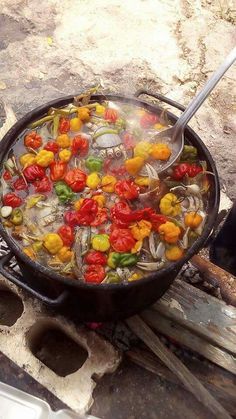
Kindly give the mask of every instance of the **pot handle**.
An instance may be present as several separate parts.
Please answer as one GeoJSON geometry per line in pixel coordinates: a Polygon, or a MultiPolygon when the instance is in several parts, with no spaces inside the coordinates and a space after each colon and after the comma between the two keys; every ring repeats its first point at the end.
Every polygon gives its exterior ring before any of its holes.
{"type": "Polygon", "coordinates": [[[177,102],[162,95],[158,93],[153,93],[141,88],[133,95],[138,98],[138,97],[144,94],[148,96],[153,97],[174,107],[180,110],[180,111],[184,111],[185,109],[186,108],[177,102]]]}
{"type": "Polygon", "coordinates": [[[29,293],[33,296],[37,298],[44,303],[49,305],[53,307],[58,307],[62,305],[66,300],[68,296],[69,292],[67,291],[63,291],[59,296],[54,299],[48,297],[42,294],[36,290],[30,287],[24,282],[23,275],[17,273],[12,270],[10,272],[10,269],[6,269],[6,264],[8,264],[15,254],[11,251],[8,253],[0,258],[0,274],[1,274],[9,280],[9,281],[18,286],[29,293]]]}

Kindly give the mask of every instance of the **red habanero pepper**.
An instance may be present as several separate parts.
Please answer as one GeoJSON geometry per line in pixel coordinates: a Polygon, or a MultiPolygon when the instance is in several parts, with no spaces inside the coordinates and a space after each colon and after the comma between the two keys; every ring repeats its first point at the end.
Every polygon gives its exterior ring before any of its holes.
{"type": "Polygon", "coordinates": [[[77,168],[73,168],[75,169],[70,169],[66,174],[64,179],[67,184],[71,188],[73,192],[79,192],[83,190],[85,188],[86,184],[87,175],[84,172],[77,168]]]}
{"type": "Polygon", "coordinates": [[[47,142],[44,146],[44,148],[45,150],[53,152],[54,154],[58,153],[59,149],[59,145],[54,141],[51,141],[47,142]]]}
{"type": "Polygon", "coordinates": [[[112,162],[112,159],[108,158],[107,157],[104,161],[103,168],[104,172],[107,173],[111,171],[110,167],[112,162]]]}
{"type": "Polygon", "coordinates": [[[104,161],[103,167],[103,171],[106,173],[110,173],[114,175],[115,176],[122,176],[126,174],[127,174],[127,172],[125,166],[123,165],[117,168],[114,167],[112,168],[113,159],[106,158],[104,161]]]}
{"type": "Polygon", "coordinates": [[[21,176],[20,178],[16,179],[14,183],[13,184],[13,188],[18,191],[23,190],[27,190],[28,188],[28,186],[25,181],[21,176]]]}
{"type": "Polygon", "coordinates": [[[104,119],[108,121],[108,122],[115,123],[117,121],[118,117],[119,116],[117,111],[115,109],[107,108],[104,113],[104,119]]]}
{"type": "Polygon", "coordinates": [[[65,223],[71,227],[75,227],[77,224],[78,226],[77,211],[71,210],[73,211],[70,210],[66,211],[65,211],[64,215],[64,219],[65,223]]]}
{"type": "Polygon", "coordinates": [[[111,209],[111,217],[114,223],[121,227],[126,227],[130,224],[135,221],[139,221],[143,219],[150,221],[153,225],[154,229],[157,228],[162,224],[167,221],[167,218],[161,214],[157,214],[153,208],[147,207],[140,210],[136,210],[132,211],[128,204],[125,202],[120,201],[114,205],[111,209]]]}
{"type": "Polygon", "coordinates": [[[122,141],[123,140],[124,145],[126,149],[126,150],[130,150],[134,148],[136,143],[135,141],[135,137],[131,134],[127,132],[123,135],[122,141]]]}
{"type": "Polygon", "coordinates": [[[35,188],[35,192],[40,193],[50,192],[52,188],[52,185],[48,177],[49,176],[45,176],[40,180],[38,180],[33,183],[33,185],[35,188]]]}
{"type": "Polygon", "coordinates": [[[180,180],[188,173],[189,167],[189,163],[181,163],[179,164],[173,168],[172,177],[172,178],[176,180],[180,180]]]}
{"type": "Polygon", "coordinates": [[[78,155],[81,157],[83,157],[87,155],[89,147],[89,144],[88,139],[79,135],[73,138],[71,146],[71,150],[73,155],[78,155]]]}
{"type": "Polygon", "coordinates": [[[111,169],[110,172],[115,176],[123,176],[128,173],[127,172],[127,171],[124,165],[120,166],[121,167],[111,169]]]}
{"type": "Polygon", "coordinates": [[[42,137],[39,135],[38,135],[36,131],[32,131],[24,137],[24,143],[25,147],[35,149],[39,148],[42,144],[42,137]]]}
{"type": "Polygon", "coordinates": [[[188,175],[190,177],[194,177],[203,170],[201,166],[199,166],[194,163],[193,164],[187,163],[181,163],[179,164],[173,168],[172,177],[173,179],[177,180],[181,180],[184,176],[188,175]]]}
{"type": "Polygon", "coordinates": [[[3,174],[3,178],[6,182],[7,181],[12,179],[12,176],[10,172],[11,171],[5,170],[3,174]]]}
{"type": "Polygon", "coordinates": [[[152,225],[152,229],[157,232],[158,232],[159,227],[167,221],[167,217],[161,214],[157,214],[153,209],[153,213],[152,214],[150,210],[149,217],[147,217],[149,222],[150,221],[152,225]]]}
{"type": "Polygon", "coordinates": [[[59,131],[62,135],[63,134],[67,133],[70,129],[70,120],[67,118],[61,117],[59,123],[59,131]]]}
{"type": "Polygon", "coordinates": [[[140,122],[140,124],[142,128],[148,128],[153,125],[157,123],[158,121],[158,117],[154,114],[146,113],[141,117],[140,122]]]}
{"type": "Polygon", "coordinates": [[[7,194],[3,196],[3,204],[6,206],[11,206],[13,208],[19,207],[22,203],[23,202],[21,198],[20,197],[13,193],[7,193],[7,194]]]}
{"type": "Polygon", "coordinates": [[[126,227],[131,223],[135,221],[140,221],[142,218],[142,211],[132,211],[128,204],[124,202],[120,201],[113,206],[110,211],[113,222],[121,227],[126,227]]]}
{"type": "Polygon", "coordinates": [[[57,181],[63,179],[65,175],[67,168],[67,163],[62,161],[55,161],[50,164],[50,177],[52,181],[57,181]]]}
{"type": "Polygon", "coordinates": [[[88,283],[101,283],[105,277],[107,275],[103,266],[96,264],[92,264],[94,265],[89,265],[86,269],[84,276],[85,281],[88,283]]]}
{"type": "Polygon", "coordinates": [[[110,235],[109,239],[111,244],[113,248],[116,252],[127,252],[131,250],[134,246],[136,242],[131,233],[129,229],[125,228],[115,228],[117,229],[113,229],[110,235]]]}
{"type": "Polygon", "coordinates": [[[127,180],[121,180],[117,182],[115,186],[115,192],[122,198],[124,198],[130,200],[136,199],[139,195],[139,187],[136,185],[135,185],[133,181],[127,180]]]}
{"type": "Polygon", "coordinates": [[[90,264],[99,265],[106,265],[107,261],[107,256],[102,252],[94,250],[90,250],[85,256],[84,261],[87,264],[92,265],[90,264]]]}
{"type": "Polygon", "coordinates": [[[106,208],[98,208],[98,211],[94,220],[90,225],[94,227],[98,226],[102,224],[108,220],[108,212],[106,208]]]}
{"type": "Polygon", "coordinates": [[[80,225],[91,225],[91,223],[95,220],[98,210],[98,204],[95,200],[88,198],[89,199],[84,199],[84,200],[80,208],[77,212],[77,224],[80,225]]]}
{"type": "Polygon", "coordinates": [[[203,168],[202,167],[197,165],[194,163],[192,164],[191,164],[188,170],[188,174],[190,178],[191,176],[191,178],[196,176],[199,173],[203,171],[203,168]]]}
{"type": "Polygon", "coordinates": [[[45,169],[40,166],[36,164],[34,164],[27,167],[23,170],[23,173],[25,177],[28,182],[34,182],[34,181],[42,179],[45,175],[45,169]]]}
{"type": "Polygon", "coordinates": [[[71,247],[72,243],[73,244],[75,237],[73,228],[69,225],[62,225],[57,231],[60,236],[62,240],[64,245],[67,246],[71,247]]]}

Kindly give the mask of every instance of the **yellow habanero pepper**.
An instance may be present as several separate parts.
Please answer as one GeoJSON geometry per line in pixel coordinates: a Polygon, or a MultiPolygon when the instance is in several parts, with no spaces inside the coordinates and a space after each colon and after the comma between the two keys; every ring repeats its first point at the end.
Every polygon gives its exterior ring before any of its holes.
{"type": "Polygon", "coordinates": [[[170,157],[171,153],[171,150],[167,144],[162,143],[158,143],[153,145],[151,150],[150,152],[150,156],[155,159],[158,160],[166,160],[170,157]]]}
{"type": "Polygon", "coordinates": [[[117,180],[114,176],[110,175],[106,175],[102,177],[101,185],[104,192],[113,193],[115,189],[115,185],[117,181],[117,180]]]}
{"type": "Polygon", "coordinates": [[[181,206],[176,195],[172,193],[166,193],[168,194],[164,195],[160,202],[160,210],[162,214],[175,217],[181,213],[181,206]]]}
{"type": "Polygon", "coordinates": [[[143,240],[137,240],[135,244],[131,250],[132,255],[133,254],[138,253],[141,249],[143,244],[143,240]]]}
{"type": "Polygon", "coordinates": [[[158,231],[161,237],[168,243],[175,243],[178,241],[181,231],[179,227],[177,226],[172,222],[167,221],[166,223],[160,225],[158,229],[158,231]]]}
{"type": "Polygon", "coordinates": [[[80,118],[76,117],[70,120],[70,130],[76,132],[76,131],[80,131],[80,130],[82,126],[82,122],[80,118]]]}
{"type": "Polygon", "coordinates": [[[142,116],[147,112],[143,109],[138,108],[135,113],[139,116],[142,116]]]}
{"type": "Polygon", "coordinates": [[[82,107],[78,109],[78,117],[81,121],[86,122],[88,122],[90,118],[90,110],[87,108],[82,107]]]}
{"type": "Polygon", "coordinates": [[[127,171],[130,175],[135,176],[140,170],[143,166],[144,164],[144,160],[142,157],[138,156],[133,158],[132,158],[125,161],[125,167],[127,171]]]}
{"type": "Polygon", "coordinates": [[[36,155],[35,159],[35,163],[42,167],[48,167],[54,160],[54,153],[50,151],[44,150],[40,150],[38,154],[36,155]]]}
{"type": "Polygon", "coordinates": [[[142,278],[142,274],[138,273],[135,273],[131,275],[128,279],[129,282],[135,281],[140,279],[142,278]]]}
{"type": "Polygon", "coordinates": [[[136,184],[140,186],[149,186],[150,184],[150,178],[147,177],[137,176],[134,181],[135,183],[136,184]]]}
{"type": "Polygon", "coordinates": [[[79,200],[74,201],[74,206],[75,210],[77,210],[78,211],[81,207],[84,201],[84,198],[80,198],[79,200]]]}
{"type": "Polygon", "coordinates": [[[36,155],[32,153],[28,153],[21,155],[19,159],[21,165],[25,168],[35,163],[36,155]]]}
{"type": "Polygon", "coordinates": [[[102,195],[96,195],[91,198],[96,201],[98,203],[98,207],[101,208],[103,208],[106,202],[106,198],[102,195]]]}
{"type": "Polygon", "coordinates": [[[103,252],[106,252],[110,247],[109,236],[106,234],[96,234],[92,239],[92,247],[95,251],[96,250],[103,252]]]}
{"type": "Polygon", "coordinates": [[[137,222],[130,227],[131,232],[133,237],[137,240],[142,240],[150,235],[152,227],[152,225],[150,222],[143,219],[142,220],[137,222]]]}
{"type": "Polygon", "coordinates": [[[153,128],[159,131],[164,129],[166,127],[160,123],[155,123],[157,124],[154,124],[153,128]]]}
{"type": "Polygon", "coordinates": [[[183,255],[184,253],[183,249],[176,245],[172,246],[166,249],[165,254],[167,260],[172,261],[176,261],[180,259],[183,255]]]}
{"type": "Polygon", "coordinates": [[[89,188],[93,190],[97,189],[98,186],[100,182],[100,178],[98,174],[95,172],[92,173],[87,176],[86,184],[89,188]]]}
{"type": "Polygon", "coordinates": [[[27,247],[23,248],[23,253],[27,255],[27,256],[33,260],[36,260],[36,255],[34,249],[31,247],[27,247]]]}
{"type": "Polygon", "coordinates": [[[134,148],[134,156],[137,157],[137,156],[143,158],[145,160],[149,158],[149,154],[152,147],[152,146],[149,142],[145,141],[140,141],[134,148]]]}
{"type": "Polygon", "coordinates": [[[60,160],[64,162],[68,162],[70,160],[72,153],[71,151],[67,149],[64,149],[59,152],[59,156],[60,160]]]}
{"type": "Polygon", "coordinates": [[[184,220],[186,226],[189,227],[193,229],[197,228],[201,223],[203,221],[203,217],[195,212],[190,212],[186,214],[184,220]]]}
{"type": "Polygon", "coordinates": [[[56,142],[59,146],[60,147],[64,149],[65,148],[66,148],[70,147],[71,143],[71,141],[70,137],[66,134],[62,134],[57,137],[56,142]]]}
{"type": "Polygon", "coordinates": [[[96,105],[95,111],[97,115],[101,115],[101,116],[103,115],[105,111],[105,107],[103,105],[97,104],[99,105],[96,105]]]}
{"type": "Polygon", "coordinates": [[[44,245],[48,252],[54,255],[58,253],[61,249],[63,246],[63,242],[59,234],[55,233],[49,233],[44,236],[44,245]]]}
{"type": "Polygon", "coordinates": [[[69,247],[65,246],[63,246],[59,251],[57,254],[57,256],[60,260],[60,261],[64,263],[66,262],[70,262],[73,256],[73,251],[71,251],[69,247]]]}

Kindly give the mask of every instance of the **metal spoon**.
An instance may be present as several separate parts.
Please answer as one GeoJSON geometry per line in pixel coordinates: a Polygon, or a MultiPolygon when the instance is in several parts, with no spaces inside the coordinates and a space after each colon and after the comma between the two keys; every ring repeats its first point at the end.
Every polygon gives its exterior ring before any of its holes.
{"type": "Polygon", "coordinates": [[[155,168],[158,173],[165,171],[175,162],[181,153],[183,149],[184,145],[184,130],[187,124],[208,96],[227,70],[233,64],[236,59],[236,48],[234,48],[229,54],[221,65],[215,73],[211,77],[206,83],[202,90],[194,97],[186,109],[176,122],[175,125],[170,128],[159,133],[153,138],[154,142],[162,138],[166,138],[167,142],[171,142],[172,153],[171,157],[165,164],[155,168]]]}

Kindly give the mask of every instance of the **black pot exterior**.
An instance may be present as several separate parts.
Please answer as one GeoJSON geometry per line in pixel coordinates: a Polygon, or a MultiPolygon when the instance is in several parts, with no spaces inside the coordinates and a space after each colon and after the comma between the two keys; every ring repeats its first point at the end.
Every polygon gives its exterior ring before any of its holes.
{"type": "MultiPolygon", "coordinates": [[[[143,281],[139,281],[139,286],[131,287],[129,285],[124,285],[115,288],[111,286],[105,290],[100,287],[86,288],[77,287],[72,289],[67,294],[64,301],[60,306],[60,311],[70,315],[80,321],[93,322],[113,321],[128,317],[137,313],[153,303],[165,293],[178,274],[179,268],[158,277],[154,274],[148,284],[143,281]]],[[[32,267],[26,265],[19,261],[21,270],[24,278],[24,281],[30,285],[33,281],[38,283],[38,291],[43,294],[54,296],[61,292],[54,282],[41,272],[33,271],[32,267]]]]}
{"type": "MultiPolygon", "coordinates": [[[[7,243],[12,252],[16,257],[22,272],[22,277],[16,277],[8,272],[0,261],[0,272],[13,282],[21,286],[46,303],[59,308],[63,311],[69,309],[80,321],[106,321],[129,317],[153,303],[165,293],[177,275],[184,263],[200,250],[213,228],[218,211],[219,201],[219,185],[218,176],[214,162],[209,152],[201,140],[188,126],[185,131],[185,136],[190,143],[196,147],[201,158],[207,161],[208,170],[215,174],[211,178],[211,190],[209,199],[208,218],[202,235],[186,253],[184,258],[168,267],[156,272],[141,280],[125,284],[87,284],[61,276],[54,272],[29,259],[20,249],[9,235],[0,222],[0,234],[7,243]]],[[[73,101],[73,96],[64,98],[53,101],[29,113],[14,125],[10,131],[3,137],[0,153],[0,164],[2,163],[6,155],[19,134],[26,128],[29,123],[42,117],[50,107],[62,107],[73,101]]],[[[161,108],[157,107],[139,99],[116,95],[107,95],[105,99],[110,100],[126,102],[141,106],[157,114],[161,114],[161,108]]],[[[173,124],[179,118],[168,112],[168,118],[173,124]]],[[[105,100],[103,95],[94,95],[91,100],[98,101],[105,100]]]]}

